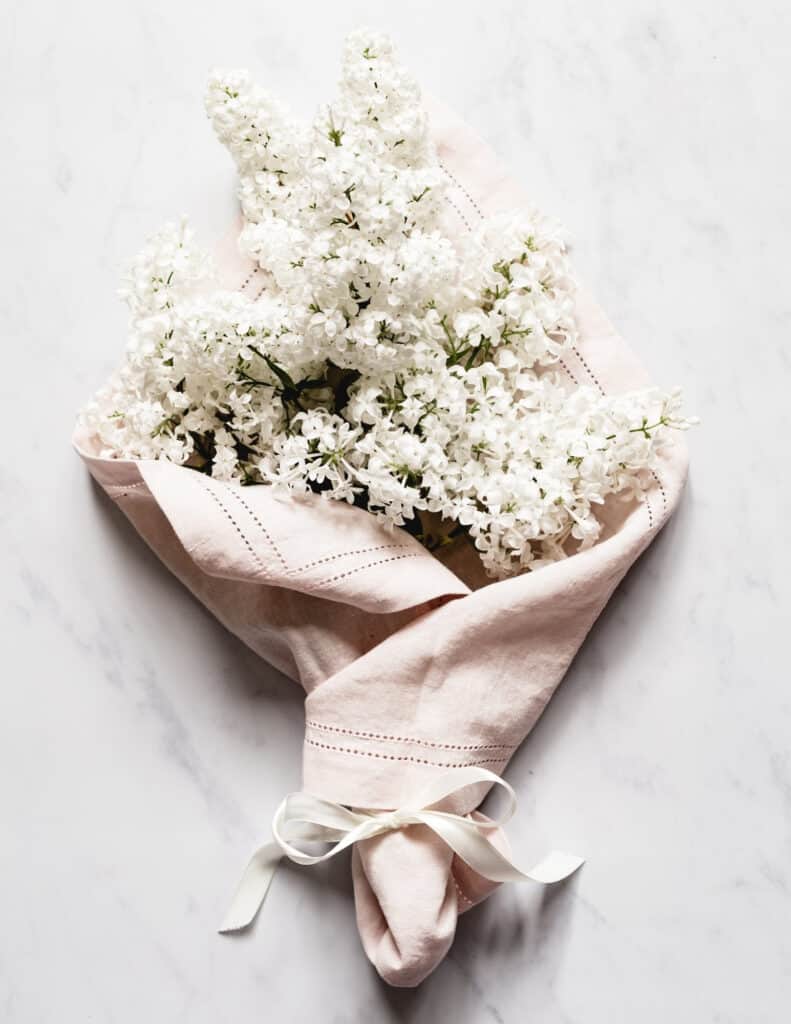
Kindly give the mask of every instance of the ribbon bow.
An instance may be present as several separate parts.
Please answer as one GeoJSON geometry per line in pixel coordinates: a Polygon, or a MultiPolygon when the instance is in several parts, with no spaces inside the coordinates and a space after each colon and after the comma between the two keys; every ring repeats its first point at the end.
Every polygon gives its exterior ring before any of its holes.
{"type": "Polygon", "coordinates": [[[584,863],[583,858],[555,850],[529,870],[523,871],[491,844],[485,833],[506,824],[516,809],[516,796],[511,786],[492,772],[482,768],[471,766],[440,774],[400,808],[393,811],[374,811],[354,810],[304,792],[289,794],[275,812],[272,824],[273,841],[259,847],[248,863],[220,929],[222,933],[237,931],[251,924],[263,903],[279,862],[283,856],[300,865],[313,865],[326,861],[356,843],[386,832],[417,824],[428,826],[463,860],[479,874],[494,882],[531,880],[543,884],[558,882],[568,877],[584,863]],[[485,822],[434,809],[434,805],[470,785],[483,782],[501,786],[508,795],[508,805],[501,819],[485,822]],[[335,844],[322,855],[312,855],[295,846],[293,842],[335,844]]]}

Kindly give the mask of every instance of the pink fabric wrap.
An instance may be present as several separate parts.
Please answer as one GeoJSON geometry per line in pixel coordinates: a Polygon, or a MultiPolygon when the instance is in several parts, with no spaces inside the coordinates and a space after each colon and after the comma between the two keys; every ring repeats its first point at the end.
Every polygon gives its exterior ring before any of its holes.
{"type": "MultiPolygon", "coordinates": [[[[136,462],[97,458],[94,439],[77,435],[74,441],[92,474],[160,558],[232,633],[305,689],[304,788],[325,798],[357,807],[394,808],[432,775],[458,765],[481,765],[500,773],[539,717],[583,639],[623,575],[666,522],[679,497],[686,473],[686,450],[680,438],[666,454],[642,503],[607,502],[604,538],[592,549],[534,573],[488,585],[471,550],[451,553],[445,566],[404,532],[390,533],[368,513],[316,497],[299,500],[276,497],[269,488],[229,486],[168,462],[136,462]]],[[[417,985],[442,960],[453,939],[458,914],[483,899],[495,886],[477,875],[422,825],[357,844],[352,861],[358,925],[365,951],[385,981],[404,986],[417,985]]],[[[501,170],[492,152],[449,112],[432,103],[431,111],[440,157],[450,180],[449,215],[462,233],[483,215],[525,204],[525,196],[501,170]]],[[[562,368],[574,380],[612,393],[646,384],[645,373],[584,287],[576,298],[581,340],[562,368]]],[[[226,282],[248,290],[255,273],[226,242],[220,251],[226,282]]],[[[455,799],[453,811],[472,812],[486,793],[479,785],[455,799]]],[[[505,837],[495,833],[494,841],[504,849],[505,837]]]]}

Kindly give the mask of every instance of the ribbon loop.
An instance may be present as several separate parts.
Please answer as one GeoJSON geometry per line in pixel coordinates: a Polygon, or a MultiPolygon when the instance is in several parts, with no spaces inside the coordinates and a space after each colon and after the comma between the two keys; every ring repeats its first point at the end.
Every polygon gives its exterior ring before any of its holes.
{"type": "Polygon", "coordinates": [[[528,870],[522,870],[491,844],[484,832],[501,826],[511,818],[516,807],[516,795],[508,782],[486,769],[470,766],[443,773],[434,778],[400,808],[392,811],[357,811],[304,792],[291,794],[284,799],[275,813],[272,824],[273,841],[259,848],[248,863],[220,930],[224,933],[241,930],[253,922],[264,900],[279,862],[284,855],[297,864],[308,866],[324,862],[356,843],[390,831],[418,824],[427,826],[476,872],[491,881],[500,882],[529,880],[543,884],[551,884],[567,878],[584,863],[582,858],[556,850],[528,870]],[[441,810],[436,806],[466,787],[480,783],[497,785],[505,789],[509,799],[505,813],[499,820],[483,822],[441,810]],[[326,853],[312,855],[294,843],[332,843],[326,853]]]}

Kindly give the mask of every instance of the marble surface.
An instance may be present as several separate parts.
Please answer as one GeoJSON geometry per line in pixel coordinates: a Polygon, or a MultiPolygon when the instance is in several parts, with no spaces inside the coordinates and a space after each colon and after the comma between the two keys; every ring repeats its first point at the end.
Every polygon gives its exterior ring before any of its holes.
{"type": "Polygon", "coordinates": [[[789,513],[789,133],[791,23],[787,5],[764,0],[663,5],[643,0],[532,2],[266,3],[8,3],[2,9],[2,316],[5,366],[0,381],[8,428],[1,466],[3,683],[0,692],[0,1018],[9,1024],[117,1024],[281,1020],[620,1024],[782,1024],[791,1001],[791,696],[788,677],[789,513]],[[186,211],[207,239],[225,228],[233,209],[231,167],[202,116],[202,81],[210,64],[249,66],[307,113],[334,81],[342,33],[364,21],[390,31],[425,86],[460,110],[576,238],[576,265],[659,382],[682,383],[704,424],[691,439],[693,476],[677,516],[619,589],[550,706],[508,772],[522,803],[511,833],[517,850],[560,838],[589,857],[576,881],[549,893],[511,886],[463,918],[448,961],[417,991],[388,991],[363,957],[354,924],[348,861],[314,872],[286,869],[276,880],[264,918],[251,936],[231,942],[214,934],[238,870],[282,794],[298,785],[302,713],[297,690],[240,647],[179,587],[96,490],[68,446],[73,415],[118,359],[126,317],[114,294],[120,265],[159,222],[186,211]]]}

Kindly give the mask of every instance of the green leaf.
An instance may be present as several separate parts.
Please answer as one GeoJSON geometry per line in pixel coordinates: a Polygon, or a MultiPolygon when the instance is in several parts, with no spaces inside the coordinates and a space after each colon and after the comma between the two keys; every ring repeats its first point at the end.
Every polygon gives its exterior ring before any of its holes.
{"type": "Polygon", "coordinates": [[[268,355],[264,354],[262,357],[267,364],[269,368],[275,375],[282,385],[284,389],[294,391],[298,388],[295,383],[287,372],[272,360],[268,355]]]}

